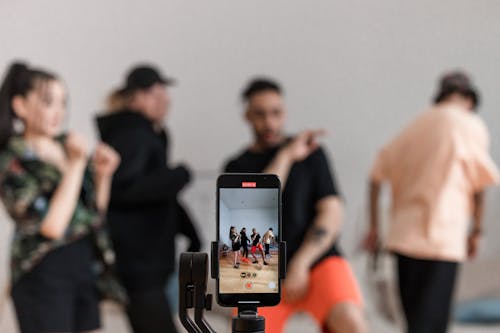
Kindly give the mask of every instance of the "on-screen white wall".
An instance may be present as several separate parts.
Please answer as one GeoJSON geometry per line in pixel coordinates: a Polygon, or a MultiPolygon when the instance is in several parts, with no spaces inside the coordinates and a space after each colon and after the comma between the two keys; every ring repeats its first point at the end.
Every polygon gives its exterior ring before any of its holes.
{"type": "Polygon", "coordinates": [[[246,228],[247,236],[250,237],[253,228],[256,228],[257,232],[262,236],[271,227],[277,234],[278,226],[277,224],[278,218],[276,209],[265,208],[247,209],[227,209],[225,204],[221,200],[220,231],[219,236],[221,241],[230,246],[229,231],[230,227],[235,226],[238,233],[245,227],[246,228]]]}

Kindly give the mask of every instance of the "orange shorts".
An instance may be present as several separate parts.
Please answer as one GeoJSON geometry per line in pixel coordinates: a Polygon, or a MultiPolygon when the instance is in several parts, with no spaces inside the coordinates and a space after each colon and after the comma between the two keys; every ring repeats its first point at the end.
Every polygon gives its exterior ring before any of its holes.
{"type": "Polygon", "coordinates": [[[263,247],[261,243],[260,243],[256,246],[252,246],[251,251],[252,254],[255,254],[257,251],[257,249],[261,251],[263,251],[263,247]]]}
{"type": "Polygon", "coordinates": [[[284,300],[282,294],[282,301],[278,306],[272,307],[265,307],[259,308],[259,314],[265,317],[266,327],[266,332],[278,333],[283,332],[286,322],[290,316],[297,312],[307,312],[317,321],[320,327],[324,327],[328,315],[332,308],[340,303],[347,302],[362,306],[362,298],[359,287],[348,262],[344,259],[340,257],[329,257],[321,262],[311,270],[310,276],[309,289],[307,295],[302,299],[296,302],[289,303],[284,300]]]}

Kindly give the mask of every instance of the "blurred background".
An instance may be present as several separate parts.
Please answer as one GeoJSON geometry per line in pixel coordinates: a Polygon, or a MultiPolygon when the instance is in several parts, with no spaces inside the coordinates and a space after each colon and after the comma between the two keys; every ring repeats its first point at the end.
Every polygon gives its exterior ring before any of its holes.
{"type": "MultiPolygon", "coordinates": [[[[69,87],[70,103],[67,127],[82,132],[94,142],[97,138],[93,119],[103,109],[105,96],[123,82],[125,73],[134,64],[145,62],[156,64],[165,74],[178,79],[178,85],[171,89],[173,104],[168,126],[173,139],[172,160],[188,162],[195,174],[194,182],[183,194],[183,200],[193,212],[206,247],[215,236],[215,179],[225,160],[249,142],[251,135],[243,119],[243,106],[239,98],[240,90],[251,77],[261,74],[275,78],[283,84],[289,111],[288,129],[291,134],[305,128],[325,128],[329,133],[322,141],[334,165],[346,202],[346,217],[340,243],[354,265],[367,299],[368,318],[373,332],[399,332],[398,324],[386,322],[375,310],[366,271],[366,255],[359,253],[359,244],[366,225],[366,201],[367,175],[377,150],[429,104],[434,93],[438,76],[450,69],[465,69],[475,81],[483,98],[480,114],[490,129],[493,158],[500,164],[500,42],[500,2],[493,0],[474,1],[456,0],[402,2],[394,0],[308,1],[274,0],[235,1],[231,0],[194,1],[177,0],[123,1],[26,1],[0,0],[0,71],[4,72],[11,60],[20,59],[57,72],[69,87]]],[[[488,295],[500,295],[500,222],[500,189],[490,189],[486,199],[485,239],[479,259],[463,266],[457,300],[467,300],[488,295]]],[[[7,256],[12,223],[2,210],[0,214],[0,286],[3,290],[8,281],[7,256]]],[[[105,332],[123,332],[126,323],[119,310],[105,305],[105,332]]],[[[15,332],[15,323],[9,303],[0,315],[0,332],[15,332]]],[[[302,332],[312,321],[304,316],[292,320],[288,332],[302,332]]],[[[210,317],[221,331],[227,330],[229,325],[221,309],[216,309],[210,317]]],[[[452,332],[497,332],[499,327],[483,328],[455,325],[452,332]]]]}

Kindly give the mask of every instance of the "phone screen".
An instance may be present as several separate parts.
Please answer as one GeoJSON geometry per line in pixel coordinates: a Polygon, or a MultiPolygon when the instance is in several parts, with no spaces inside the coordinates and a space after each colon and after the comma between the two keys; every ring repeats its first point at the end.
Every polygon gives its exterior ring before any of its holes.
{"type": "Polygon", "coordinates": [[[280,292],[279,279],[280,191],[279,187],[260,188],[258,178],[247,182],[243,176],[240,182],[233,183],[241,186],[236,188],[219,188],[218,199],[219,281],[219,294],[276,294],[280,292]]]}

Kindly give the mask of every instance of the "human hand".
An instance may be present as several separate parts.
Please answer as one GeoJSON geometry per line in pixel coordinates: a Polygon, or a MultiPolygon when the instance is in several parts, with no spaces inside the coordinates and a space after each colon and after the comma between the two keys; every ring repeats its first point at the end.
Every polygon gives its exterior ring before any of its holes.
{"type": "Polygon", "coordinates": [[[98,145],[94,153],[92,160],[95,172],[98,177],[111,177],[118,167],[120,163],[120,157],[118,153],[110,146],[102,142],[98,144],[98,145]]]}
{"type": "Polygon", "coordinates": [[[285,297],[288,302],[293,302],[298,300],[304,297],[307,293],[309,286],[309,267],[298,259],[294,257],[290,262],[288,266],[286,277],[284,281],[284,285],[285,297]]]}
{"type": "Polygon", "coordinates": [[[319,143],[317,142],[317,138],[325,134],[325,130],[307,130],[298,134],[285,148],[285,150],[289,155],[294,162],[298,162],[305,159],[313,152],[319,147],[319,143]]]}
{"type": "Polygon", "coordinates": [[[379,249],[380,244],[379,241],[379,237],[378,232],[376,228],[370,228],[367,233],[364,239],[362,244],[362,248],[372,254],[376,253],[379,249]]]}
{"type": "Polygon", "coordinates": [[[468,258],[472,260],[476,258],[479,252],[480,245],[481,239],[481,234],[477,233],[472,233],[468,238],[468,245],[467,243],[468,249],[468,258]]]}
{"type": "Polygon", "coordinates": [[[86,139],[81,135],[74,132],[69,132],[66,139],[65,143],[65,147],[67,154],[69,162],[86,162],[88,153],[88,145],[86,139]]]}

